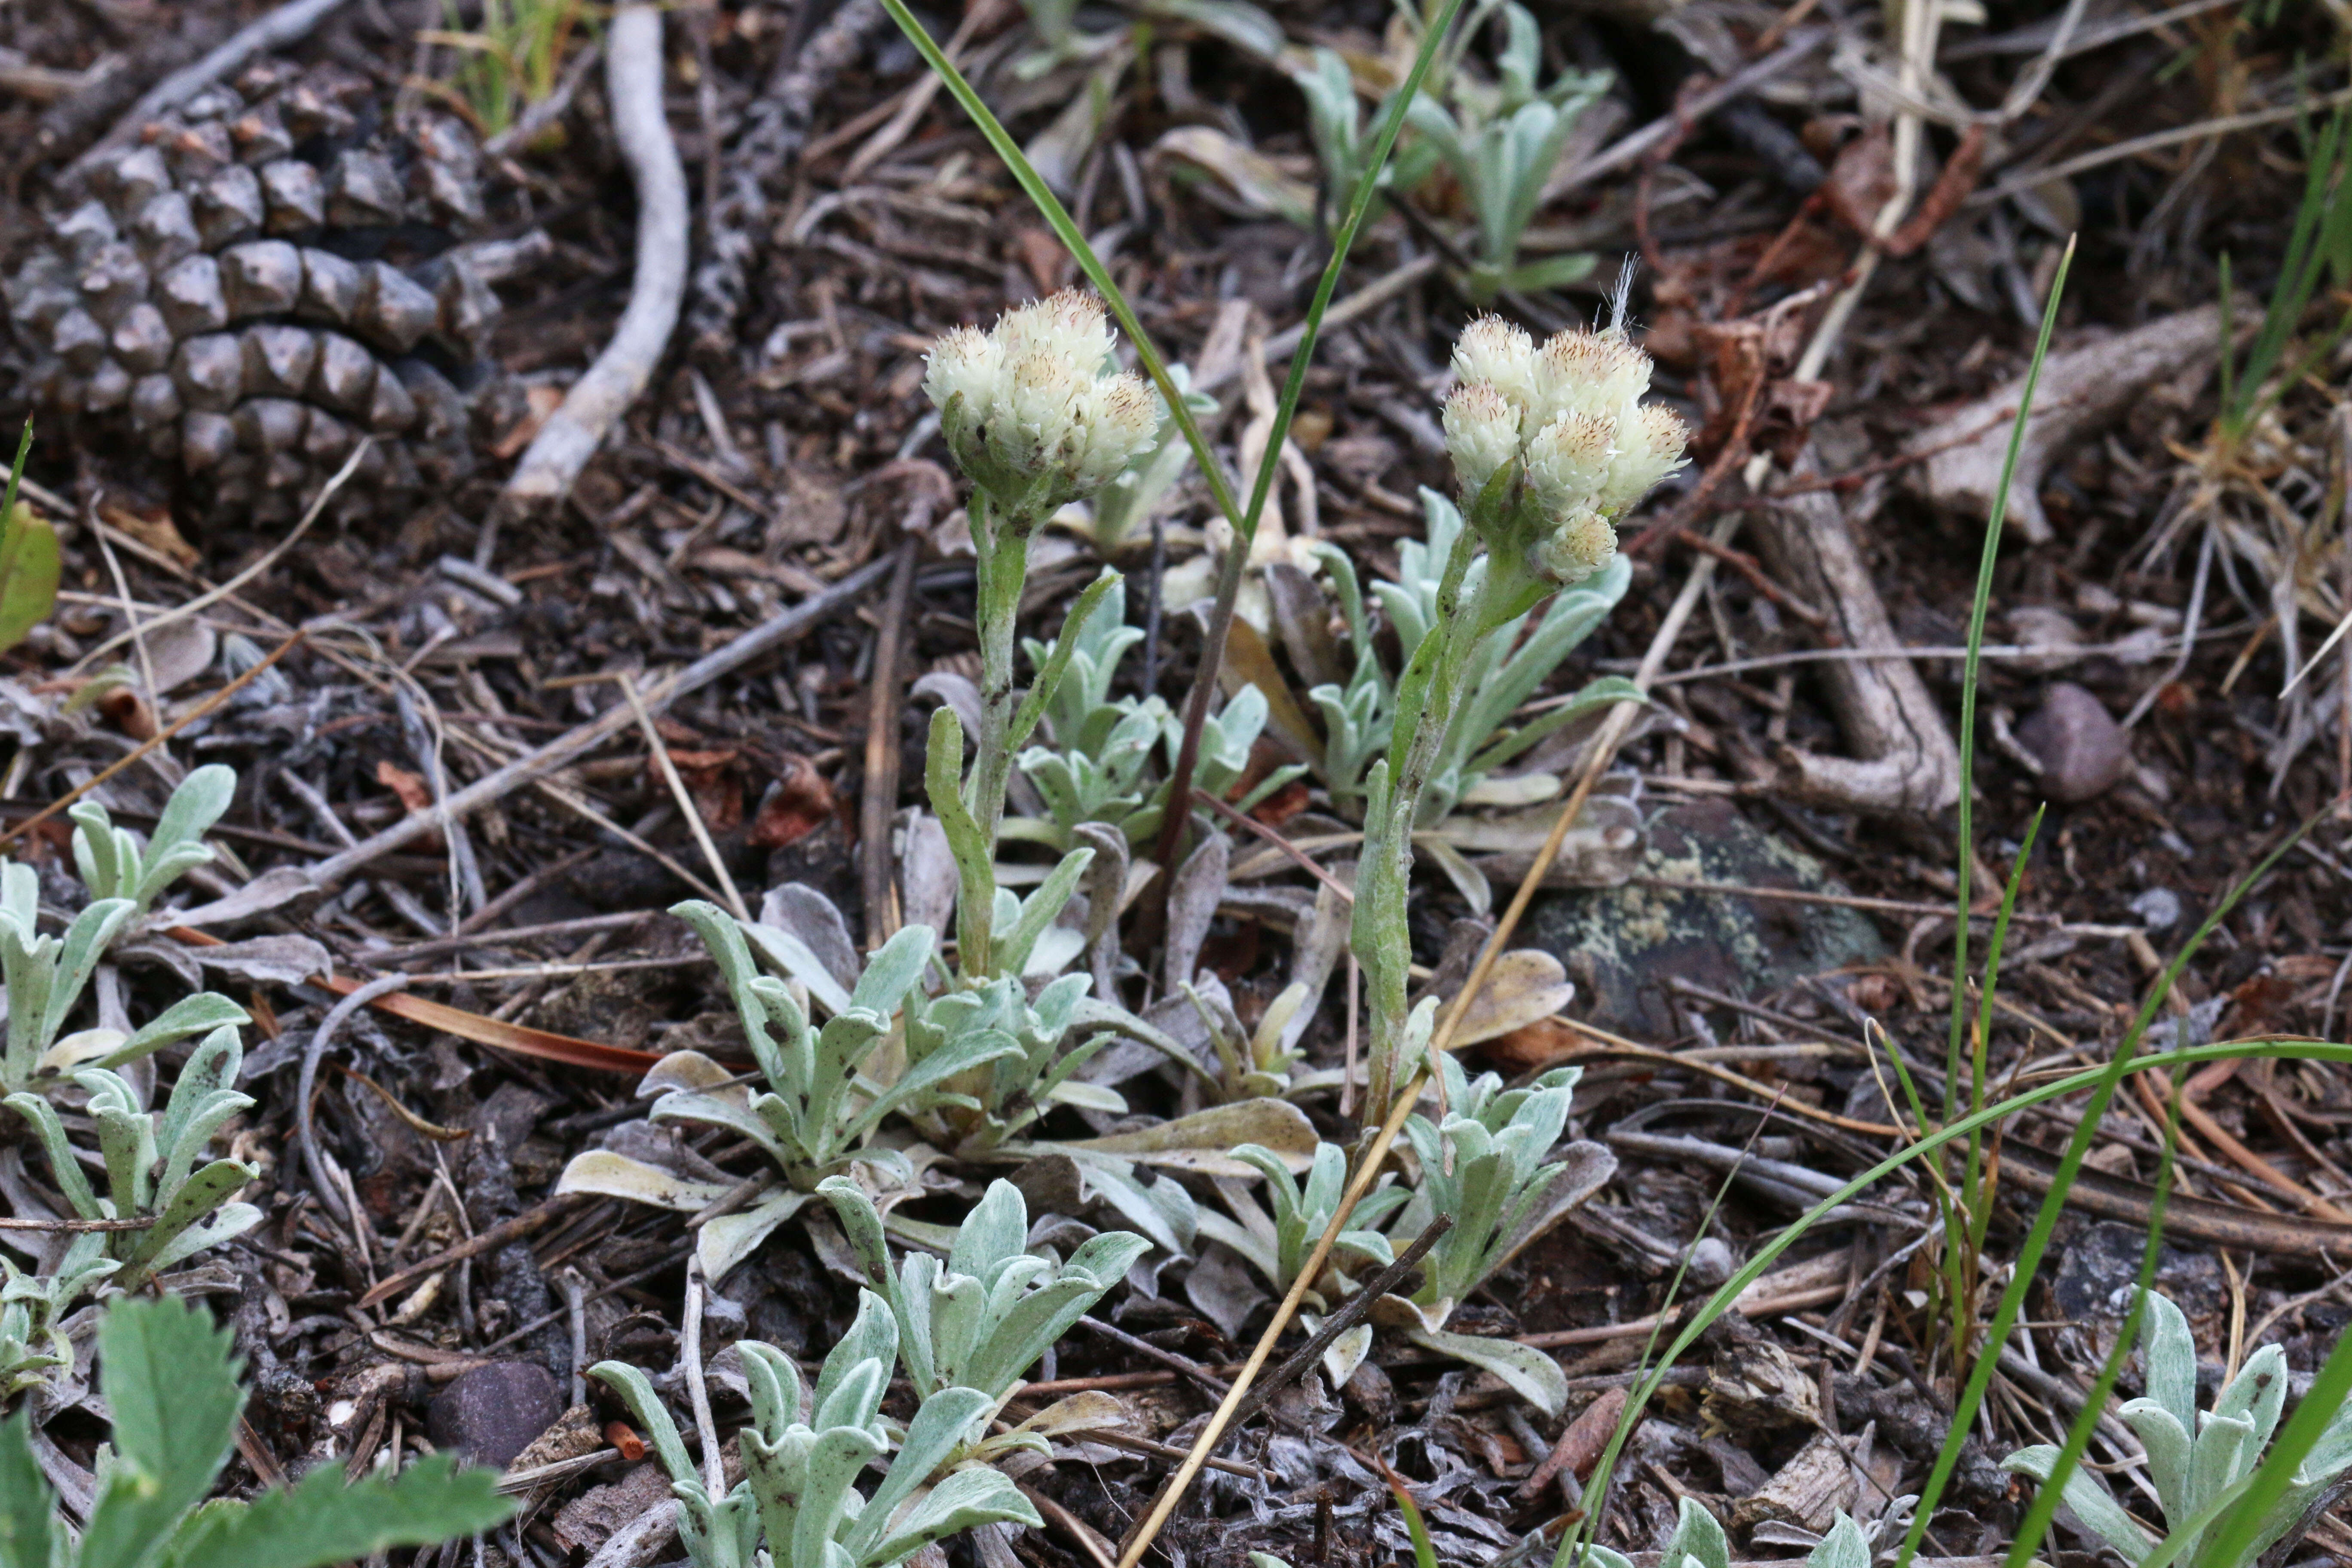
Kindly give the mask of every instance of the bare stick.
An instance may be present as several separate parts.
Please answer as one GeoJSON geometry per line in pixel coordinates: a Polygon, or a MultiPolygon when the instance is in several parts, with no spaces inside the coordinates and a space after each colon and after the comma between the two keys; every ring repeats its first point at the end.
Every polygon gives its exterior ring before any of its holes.
{"type": "Polygon", "coordinates": [[[1438,1214],[1408,1247],[1330,1316],[1306,1343],[1267,1374],[1236,1409],[1234,1423],[1244,1422],[1264,1406],[1276,1392],[1309,1369],[1339,1338],[1365,1316],[1376,1301],[1394,1289],[1456,1222],[1453,1215],[1438,1214]]]}
{"type": "Polygon", "coordinates": [[[617,685],[646,739],[653,760],[712,872],[730,909],[741,920],[749,923],[751,914],[715,844],[696,802],[688,792],[669,753],[668,747],[640,696],[632,677],[625,670],[618,676],[617,685]]]}
{"type": "Polygon", "coordinates": [[[870,951],[894,936],[898,926],[894,896],[890,828],[898,800],[901,716],[906,698],[905,658],[906,635],[912,602],[918,541],[909,535],[897,552],[873,660],[859,822],[859,853],[866,937],[870,951]]]}
{"type": "Polygon", "coordinates": [[[1801,33],[1774,53],[1698,95],[1689,103],[1627,135],[1591,159],[1549,181],[1541,195],[1546,205],[1606,174],[1631,166],[1671,136],[1686,133],[1692,123],[1779,76],[1822,47],[1832,34],[1825,28],[1801,33]]]}
{"type": "Polygon", "coordinates": [[[604,437],[645,388],[667,347],[679,313],[688,260],[688,201],[685,175],[663,109],[662,16],[654,5],[625,5],[614,14],[607,35],[606,79],[614,134],[635,186],[638,210],[635,273],[629,300],[611,342],[535,437],[506,486],[505,497],[525,502],[552,501],[567,492],[604,437]]]}
{"type": "MultiPolygon", "coordinates": [[[[595,719],[454,793],[429,813],[415,814],[311,868],[311,881],[319,888],[331,887],[356,870],[437,827],[444,817],[457,817],[501,798],[520,785],[610,739],[635,722],[630,706],[621,702],[595,719]]],[[[892,568],[887,559],[869,563],[818,595],[808,598],[679,672],[654,684],[642,694],[646,708],[657,712],[673,700],[707,685],[803,635],[861,596],[892,568]]]]}
{"type": "Polygon", "coordinates": [[[310,1108],[320,1063],[329,1044],[354,1012],[383,995],[407,985],[410,977],[395,973],[369,982],[337,1002],[312,1033],[301,1058],[295,1108],[300,1149],[314,1190],[329,1210],[347,1224],[358,1223],[328,1175],[316,1140],[314,1122],[310,1108]]]}
{"type": "Polygon", "coordinates": [[[236,33],[190,66],[173,73],[140,98],[106,135],[73,161],[67,172],[68,177],[81,175],[95,159],[131,140],[147,121],[183,104],[200,90],[234,73],[257,56],[284,48],[305,37],[343,4],[345,0],[290,0],[236,33]]]}

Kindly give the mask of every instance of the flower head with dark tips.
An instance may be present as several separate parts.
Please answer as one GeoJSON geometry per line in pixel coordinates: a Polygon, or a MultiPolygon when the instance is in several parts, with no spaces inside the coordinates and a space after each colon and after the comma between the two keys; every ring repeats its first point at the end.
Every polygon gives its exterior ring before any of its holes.
{"type": "Polygon", "coordinates": [[[1516,550],[1528,572],[1561,584],[1580,580],[1605,565],[1615,550],[1614,521],[1682,463],[1687,434],[1679,416],[1662,405],[1643,404],[1653,364],[1617,325],[1600,331],[1567,331],[1538,346],[1522,329],[1489,315],[1472,322],[1458,341],[1452,362],[1459,384],[1444,408],[1444,429],[1462,489],[1465,512],[1496,551],[1516,550]]]}
{"type": "Polygon", "coordinates": [[[1155,437],[1159,417],[1149,386],[1133,373],[1106,372],[1115,344],[1102,302],[1091,294],[1073,289],[1010,310],[988,331],[963,326],[940,336],[929,356],[924,391],[940,412],[943,433],[957,461],[999,508],[1031,524],[1065,502],[1092,494],[1119,474],[1155,437]]]}

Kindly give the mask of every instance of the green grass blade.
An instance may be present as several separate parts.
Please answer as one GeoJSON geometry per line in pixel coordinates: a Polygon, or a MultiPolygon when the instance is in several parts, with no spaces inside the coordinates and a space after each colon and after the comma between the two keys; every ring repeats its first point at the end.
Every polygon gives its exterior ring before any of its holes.
{"type": "Polygon", "coordinates": [[[2126,1363],[2137,1343],[2160,1255],[2164,1220],[2174,1176],[2180,1094],[2186,1074],[2175,1069],[2155,1191],[2151,1202],[2151,1222],[2137,1275],[2131,1307],[2113,1347],[2066,1436],[2047,1483],[2042,1485],[2018,1530],[2005,1568],[2029,1568],[2054,1517],[2069,1479],[2078,1467],[2126,1363]]]}
{"type": "MultiPolygon", "coordinates": [[[[1988,944],[1971,1063],[1969,1109],[1982,1108],[1986,1088],[1986,1058],[2000,961],[2009,928],[2038,834],[2046,812],[2046,804],[2036,809],[2013,864],[1988,944]]],[[[1981,1248],[1990,1220],[1990,1205],[1982,1202],[1979,1191],[1982,1163],[1981,1137],[1973,1134],[1969,1142],[1963,1194],[1970,1216],[1969,1244],[1971,1249],[1981,1248]]]]}
{"type": "Polygon", "coordinates": [[[2007,497],[2020,458],[2029,413],[2048,348],[2075,247],[2071,239],[2053,281],[1986,528],[1968,630],[1959,733],[1959,789],[1958,810],[1957,921],[1952,973],[1952,998],[1945,1093],[1947,1121],[1957,1112],[1966,1005],[1963,978],[1966,973],[1973,845],[1973,773],[1975,722],[1984,630],[2005,516],[2007,497]]]}
{"type": "Polygon", "coordinates": [[[1090,247],[1077,225],[1024,154],[1021,148],[963,76],[901,0],[881,0],[887,12],[972,121],[1101,296],[1134,346],[1139,361],[1160,393],[1199,466],[1221,513],[1239,531],[1242,519],[1231,486],[1169,373],[1166,363],[1108,270],[1090,247]]]}
{"type": "MultiPolygon", "coordinates": [[[[1637,1384],[1583,1495],[1587,1513],[1591,1513],[1630,1434],[1677,1359],[1761,1277],[1833,1209],[1851,1202],[1882,1180],[1978,1130],[2046,1103],[2099,1087],[2112,1078],[2139,1071],[2189,1069],[2227,1059],[2292,1059],[2352,1064],[2352,1047],[2299,1038],[2236,1040],[2140,1056],[2120,1056],[2109,1065],[2067,1075],[1964,1116],[1864,1171],[1822,1199],[1764,1245],[1712,1295],[1677,1332],[1664,1359],[1637,1384]]],[[[2177,973],[2177,963],[2158,984],[2158,996],[2177,973]]],[[[1955,1430],[1964,1435],[1968,1426],[1956,1421],[1955,1430]]],[[[2254,875],[2267,869],[2274,855],[2254,875]]]]}
{"type": "MultiPolygon", "coordinates": [[[[1958,1461],[1960,1452],[1984,1398],[2000,1353],[2021,1313],[2025,1297],[2049,1246],[2067,1194],[2078,1175],[2102,1120],[2126,1072],[2135,1067],[2139,1046],[2160,1003],[2197,950],[2245,894],[2316,823],[2316,816],[2299,826],[2225,894],[2150,987],[2140,1010],[2108,1064],[2092,1075],[2092,1091],[2014,1266],[1953,1415],[1950,1431],[1932,1468],[1895,1567],[1908,1568],[1958,1461]]],[[[1983,1126],[1984,1121],[1971,1114],[1960,1125],[1983,1126]]]]}

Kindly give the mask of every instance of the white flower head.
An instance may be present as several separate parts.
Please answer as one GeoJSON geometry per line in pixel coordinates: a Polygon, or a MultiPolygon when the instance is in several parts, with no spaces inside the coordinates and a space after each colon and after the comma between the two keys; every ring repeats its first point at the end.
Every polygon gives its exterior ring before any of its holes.
{"type": "Polygon", "coordinates": [[[994,331],[1011,354],[1047,353],[1066,358],[1090,374],[1111,354],[1114,345],[1103,302],[1091,293],[1074,288],[1063,289],[1044,300],[1031,302],[1006,312],[994,331]]]}
{"type": "Polygon", "coordinates": [[[1539,353],[1542,413],[1546,423],[1564,413],[1580,412],[1622,417],[1633,411],[1648,386],[1652,367],[1650,358],[1632,343],[1621,331],[1613,329],[1599,332],[1568,330],[1548,340],[1539,353]]]}
{"type": "Polygon", "coordinates": [[[1616,533],[1609,520],[1596,510],[1582,510],[1559,521],[1552,530],[1535,542],[1528,564],[1536,575],[1564,584],[1574,584],[1601,569],[1616,552],[1616,533]]]}
{"type": "Polygon", "coordinates": [[[1540,398],[1536,345],[1525,331],[1491,313],[1472,321],[1457,341],[1452,363],[1458,380],[1465,384],[1485,384],[1492,386],[1525,417],[1540,398]]]}
{"type": "Polygon", "coordinates": [[[1459,484],[1465,496],[1474,497],[1483,491],[1496,470],[1519,456],[1519,413],[1496,385],[1486,381],[1469,381],[1459,386],[1447,401],[1444,414],[1444,431],[1459,484]]]}
{"type": "Polygon", "coordinates": [[[1602,416],[1580,413],[1562,415],[1549,423],[1526,444],[1527,479],[1529,491],[1549,516],[1559,517],[1594,508],[1604,482],[1611,473],[1618,428],[1616,421],[1602,416]]]}
{"type": "Polygon", "coordinates": [[[1664,406],[1643,405],[1653,363],[1619,326],[1559,332],[1538,347],[1526,332],[1497,317],[1486,316],[1465,328],[1451,360],[1460,384],[1445,405],[1444,431],[1470,520],[1495,549],[1513,548],[1540,577],[1564,584],[1582,580],[1605,564],[1616,546],[1612,521],[1680,464],[1687,436],[1680,417],[1664,406]],[[1516,459],[1523,475],[1500,505],[1473,506],[1493,478],[1516,459]]]}
{"type": "Polygon", "coordinates": [[[1006,311],[988,332],[960,326],[940,337],[930,354],[923,390],[942,413],[942,431],[958,461],[982,489],[1016,513],[1040,516],[1064,502],[1092,493],[1117,477],[1153,440],[1159,416],[1147,387],[1131,374],[1107,371],[1115,343],[1101,300],[1075,288],[1006,311]]]}
{"type": "Polygon", "coordinates": [[[1088,393],[1089,405],[1083,420],[1088,438],[1076,481],[1082,489],[1095,489],[1115,479],[1154,442],[1162,405],[1147,383],[1135,374],[1124,372],[1095,380],[1088,393]]]}
{"type": "Polygon", "coordinates": [[[928,367],[923,391],[944,414],[960,396],[968,411],[983,413],[1002,375],[1003,357],[1002,349],[992,337],[969,326],[954,328],[936,341],[927,359],[928,367]]]}
{"type": "Polygon", "coordinates": [[[1664,477],[1684,466],[1688,430],[1681,417],[1665,405],[1641,405],[1631,421],[1622,426],[1601,492],[1603,509],[1612,515],[1622,513],[1664,477]]]}

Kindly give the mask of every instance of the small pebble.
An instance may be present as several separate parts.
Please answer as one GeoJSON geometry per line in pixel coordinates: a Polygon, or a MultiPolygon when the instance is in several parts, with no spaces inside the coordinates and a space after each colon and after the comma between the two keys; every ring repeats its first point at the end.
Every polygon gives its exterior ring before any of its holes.
{"type": "Polygon", "coordinates": [[[2168,931],[2179,923],[2182,916],[2182,903],[2178,894],[2166,888],[2150,888],[2137,895],[2127,905],[2128,910],[2152,933],[2168,931]]]}
{"type": "Polygon", "coordinates": [[[2099,795],[2126,776],[2131,763],[2128,737],[2095,695],[2077,685],[2060,681],[2050,688],[2042,705],[2016,731],[2017,741],[2042,764],[2042,790],[2051,801],[2067,804],[2080,803],[2099,795]]]}
{"type": "Polygon", "coordinates": [[[1693,1284],[1711,1289],[1720,1286],[1729,1278],[1738,1262],[1729,1247],[1718,1237],[1708,1236],[1695,1242],[1687,1250],[1687,1277],[1693,1284]]]}
{"type": "Polygon", "coordinates": [[[427,1412],[427,1435],[438,1449],[455,1450],[474,1463],[503,1468],[559,1418],[564,1408],[554,1378],[544,1366],[533,1361],[497,1361],[461,1374],[434,1398],[427,1412]]]}

